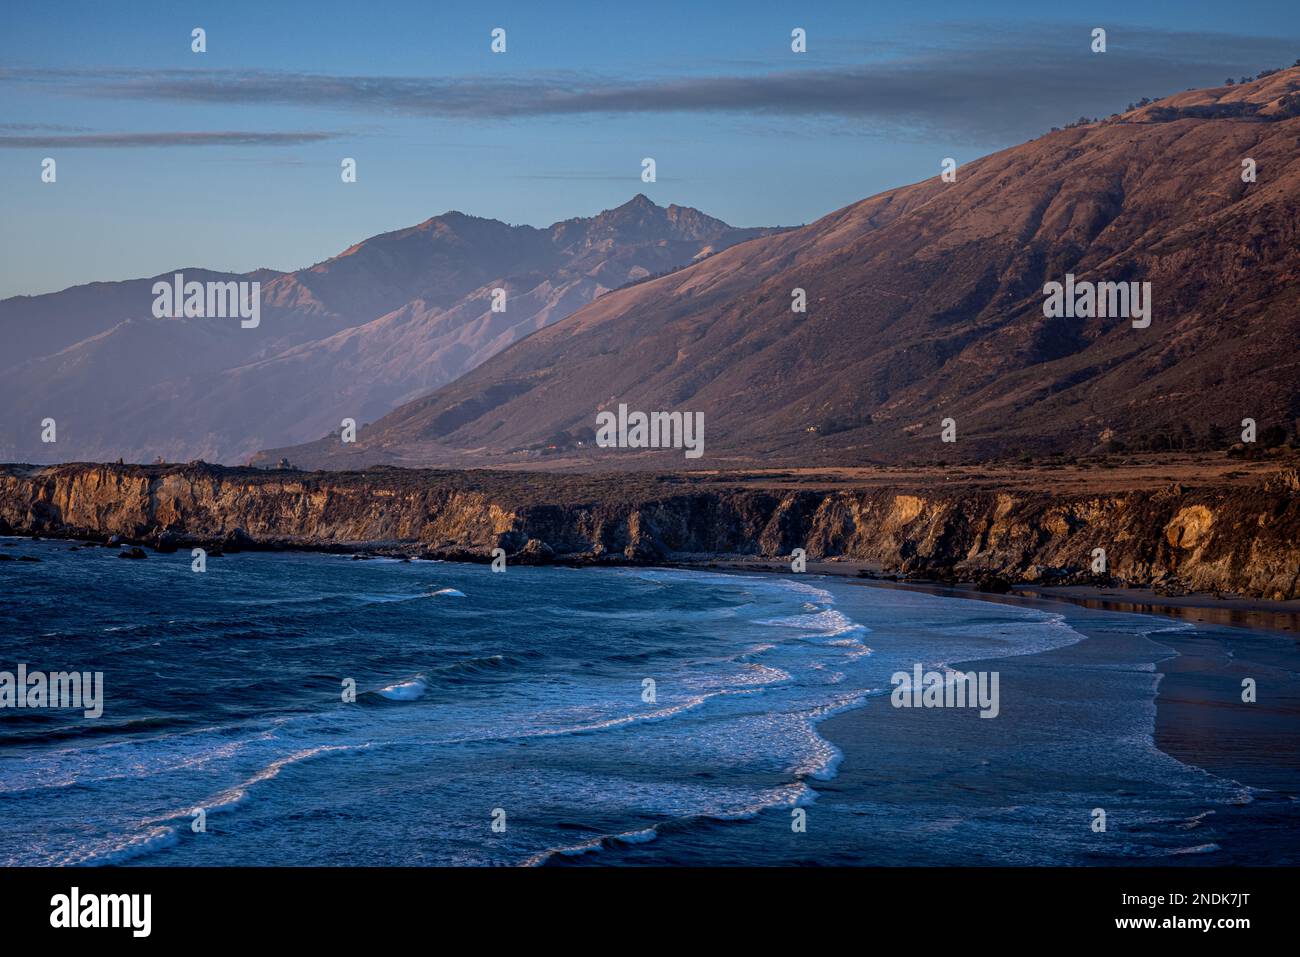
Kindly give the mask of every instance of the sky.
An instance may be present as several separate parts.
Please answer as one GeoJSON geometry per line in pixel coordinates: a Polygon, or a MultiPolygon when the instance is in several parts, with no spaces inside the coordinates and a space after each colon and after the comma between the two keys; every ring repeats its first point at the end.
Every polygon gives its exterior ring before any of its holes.
{"type": "Polygon", "coordinates": [[[1129,103],[1293,64],[1300,56],[1300,4],[1296,0],[1023,2],[739,2],[541,2],[207,2],[96,2],[5,3],[0,24],[0,298],[54,291],[85,282],[150,276],[190,266],[236,271],[301,268],[335,255],[359,240],[452,210],[537,226],[618,206],[640,191],[659,203],[692,206],[737,226],[797,225],[887,189],[936,175],[945,156],[963,163],[1079,118],[1121,112],[1129,103]],[[356,159],[357,182],[342,183],[340,162],[356,159]],[[1095,26],[1107,30],[1105,54],[1090,51],[1095,26]],[[41,182],[42,160],[56,159],[57,182],[41,182]],[[204,28],[208,51],[193,53],[191,31],[204,28]],[[806,53],[790,49],[794,28],[806,30],[806,53]],[[491,32],[505,29],[506,52],[493,54],[491,32]],[[656,182],[640,179],[645,157],[656,160],[656,182]]]}

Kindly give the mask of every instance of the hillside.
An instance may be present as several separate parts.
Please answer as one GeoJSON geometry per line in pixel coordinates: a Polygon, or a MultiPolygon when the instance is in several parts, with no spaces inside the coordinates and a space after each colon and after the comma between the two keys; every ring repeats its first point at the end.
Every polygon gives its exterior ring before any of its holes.
{"type": "Polygon", "coordinates": [[[313,439],[348,418],[364,423],[455,378],[517,340],[568,315],[612,288],[677,268],[771,229],[735,229],[694,209],[661,206],[640,195],[616,209],[538,229],[450,212],[409,228],[372,237],[315,266],[285,274],[264,270],[241,276],[183,268],[186,280],[260,280],[262,322],[253,330],[223,319],[155,319],[151,288],[156,278],[93,284],[38,297],[16,297],[0,302],[0,332],[7,344],[0,362],[0,459],[42,461],[89,459],[242,461],[261,447],[313,439]],[[58,423],[58,443],[41,444],[39,423],[48,416],[58,423]],[[491,291],[506,289],[505,311],[491,311],[491,291]]]}
{"type": "Polygon", "coordinates": [[[606,295],[494,357],[454,383],[392,411],[345,448],[335,439],[267,452],[259,462],[286,456],[299,465],[341,467],[372,463],[482,465],[561,462],[567,467],[663,467],[682,462],[682,453],[592,448],[596,413],[625,402],[630,409],[704,412],[706,456],[692,467],[754,463],[813,464],[974,460],[996,455],[1207,442],[1212,430],[1235,437],[1245,416],[1293,432],[1300,402],[1300,69],[1289,69],[1245,84],[1178,94],[1098,122],[1072,126],[967,164],[950,184],[937,175],[846,207],[804,227],[739,245],[681,271],[606,295]],[[1088,282],[1150,282],[1151,325],[1136,329],[1127,318],[1046,318],[1043,286],[1068,274],[1088,282]],[[940,442],[941,420],[955,419],[958,442],[940,442]],[[790,309],[796,287],[807,292],[807,313],[790,309]],[[1257,181],[1243,182],[1243,159],[1255,160],[1257,181]]]}

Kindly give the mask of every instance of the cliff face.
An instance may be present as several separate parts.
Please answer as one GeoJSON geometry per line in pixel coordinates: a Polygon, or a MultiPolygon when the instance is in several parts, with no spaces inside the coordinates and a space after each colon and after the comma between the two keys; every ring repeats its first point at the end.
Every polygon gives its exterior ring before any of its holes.
{"type": "Polygon", "coordinates": [[[350,473],[271,472],[210,466],[125,466],[121,465],[0,466],[0,533],[95,538],[117,535],[136,543],[172,545],[224,543],[228,547],[378,548],[434,557],[485,558],[497,546],[518,560],[661,562],[713,554],[785,556],[802,547],[810,559],[838,557],[880,564],[881,570],[907,575],[976,580],[993,574],[1013,581],[1090,580],[1094,548],[1106,549],[1108,577],[1139,584],[1167,582],[1199,590],[1219,590],[1272,599],[1300,598],[1300,472],[1284,468],[1255,484],[1168,488],[1085,495],[994,491],[974,487],[814,489],[748,488],[722,477],[577,476],[385,469],[350,473]]]}

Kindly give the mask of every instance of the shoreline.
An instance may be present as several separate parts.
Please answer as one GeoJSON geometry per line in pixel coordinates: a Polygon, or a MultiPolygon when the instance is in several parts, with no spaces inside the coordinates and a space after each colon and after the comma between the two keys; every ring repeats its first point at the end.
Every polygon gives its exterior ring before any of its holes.
{"type": "MultiPolygon", "coordinates": [[[[1227,857],[1233,863],[1252,850],[1259,814],[1283,827],[1300,795],[1300,758],[1292,748],[1298,726],[1294,704],[1300,697],[1300,679],[1278,672],[1278,655],[1287,656],[1285,668],[1294,669],[1295,633],[1278,632],[1275,611],[1234,612],[1232,621],[1208,621],[1203,617],[1189,629],[1139,633],[1095,617],[1098,612],[1157,616],[1173,622],[1189,622],[1213,596],[1187,596],[1179,605],[1162,607],[1152,602],[1100,602],[1088,595],[1027,594],[989,595],[972,588],[856,579],[844,571],[833,578],[853,583],[1033,608],[1066,616],[1066,624],[1083,637],[1070,647],[1082,650],[1085,645],[1106,648],[1119,638],[1151,642],[1169,651],[1152,662],[1155,681],[1151,695],[1150,746],[1179,764],[1241,787],[1252,796],[1240,804],[1205,808],[1217,840],[1204,853],[1169,858],[1162,866],[1211,866],[1227,857]],[[1243,708],[1239,699],[1241,675],[1269,674],[1270,702],[1243,708]]],[[[861,709],[854,709],[820,721],[817,732],[839,752],[837,773],[829,782],[806,781],[817,793],[839,800],[856,792],[873,773],[877,759],[871,738],[865,735],[861,709]]],[[[1018,660],[1014,655],[1007,658],[979,658],[949,662],[949,668],[1007,670],[999,664],[1018,660]]],[[[1192,829],[1203,819],[1199,816],[1185,826],[1192,829]]]]}
{"type": "Polygon", "coordinates": [[[809,561],[805,573],[797,573],[771,559],[735,559],[701,561],[672,561],[663,563],[664,567],[792,575],[826,575],[863,585],[919,591],[940,595],[1032,606],[1037,602],[1070,604],[1088,608],[1138,614],[1156,614],[1173,619],[1288,633],[1300,635],[1300,600],[1277,601],[1238,596],[1218,596],[1200,591],[1179,595],[1159,595],[1150,587],[1104,587],[1089,585],[1057,585],[1011,584],[1006,592],[984,590],[974,582],[942,582],[924,578],[883,575],[878,564],[851,560],[809,561]]]}
{"type": "Polygon", "coordinates": [[[232,469],[202,464],[135,466],[84,463],[49,467],[0,465],[0,532],[158,548],[293,549],[487,563],[495,554],[518,564],[782,567],[796,556],[811,558],[810,569],[924,583],[974,583],[984,592],[1008,592],[1020,586],[1148,589],[1163,599],[1196,592],[1300,603],[1300,469],[1283,466],[1246,484],[1185,485],[1132,489],[1108,473],[1096,479],[1113,490],[1064,493],[1058,485],[987,487],[962,476],[855,485],[811,476],[793,485],[788,476],[711,473],[569,474],[383,469],[338,474],[232,469]]]}
{"type": "MultiPolygon", "coordinates": [[[[914,590],[940,595],[1032,606],[1036,602],[1058,602],[1099,610],[1160,615],[1173,619],[1300,635],[1300,599],[1277,600],[1193,591],[1177,594],[1161,594],[1148,586],[1048,585],[1008,582],[1006,589],[991,590],[974,581],[940,581],[920,576],[886,574],[879,563],[843,558],[807,561],[806,572],[796,573],[784,562],[758,556],[716,555],[637,560],[608,555],[595,559],[519,555],[510,558],[511,564],[576,568],[651,567],[789,575],[826,575],[863,585],[914,590]]],[[[345,543],[269,542],[237,537],[216,540],[181,535],[165,545],[145,537],[114,536],[102,542],[91,537],[58,531],[41,535],[18,534],[0,535],[0,542],[39,541],[68,542],[80,547],[142,547],[156,554],[169,554],[196,546],[206,547],[211,555],[237,554],[242,551],[348,555],[359,561],[380,558],[458,562],[466,564],[491,564],[491,557],[467,550],[429,554],[398,543],[345,543]]]]}
{"type": "MultiPolygon", "coordinates": [[[[1017,606],[1066,615],[1066,623],[1083,637],[1068,647],[1095,649],[1083,656],[1084,675],[1094,672],[1088,661],[1102,662],[1107,642],[1152,642],[1169,650],[1153,660],[1156,679],[1149,696],[1139,698],[1151,709],[1149,745],[1176,762],[1256,791],[1262,789],[1300,795],[1300,775],[1294,759],[1279,757],[1277,738],[1291,733],[1295,722],[1285,711],[1288,691],[1281,695],[1283,713],[1270,714],[1230,707],[1232,669],[1243,662],[1252,668],[1266,659],[1251,651],[1251,637],[1242,631],[1242,643],[1210,624],[1202,635],[1189,629],[1168,636],[1147,634],[1126,623],[1128,609],[1115,609],[1121,616],[1102,617],[1084,595],[1073,602],[1055,595],[980,592],[976,587],[929,582],[880,580],[858,577],[854,562],[809,563],[807,574],[799,577],[783,564],[743,560],[730,562],[618,563],[621,567],[653,567],[724,574],[774,574],[786,579],[808,577],[844,596],[843,584],[863,585],[1017,606]],[[1243,756],[1223,743],[1247,741],[1264,758],[1243,756]],[[1241,659],[1223,651],[1242,650],[1241,659]]],[[[817,733],[836,751],[833,777],[805,779],[806,785],[833,804],[862,803],[874,785],[876,745],[861,707],[854,707],[816,722],[817,733]]],[[[1257,824],[1252,812],[1220,807],[1211,823],[1215,831],[1233,839],[1231,854],[1239,851],[1236,840],[1257,824]]],[[[951,667],[997,669],[1004,658],[962,658],[949,662],[951,667]]],[[[850,613],[873,602],[868,593],[856,589],[856,598],[839,602],[850,613]]],[[[1260,711],[1276,708],[1280,690],[1270,677],[1269,699],[1260,711]]],[[[1210,864],[1213,853],[1170,861],[1179,864],[1210,864]]],[[[1284,641],[1266,641],[1294,662],[1294,648],[1284,641]]],[[[1194,595],[1182,602],[1185,609],[1216,599],[1194,595]]],[[[941,737],[930,742],[942,752],[954,743],[941,737]]],[[[1023,683],[1025,661],[1012,654],[1018,665],[1003,668],[1012,672],[1019,666],[1023,683]]],[[[61,551],[66,545],[47,538],[42,544],[61,551]]],[[[322,554],[319,550],[283,548],[276,551],[322,554]]],[[[930,738],[918,738],[915,747],[929,747],[930,738]]],[[[906,781],[906,774],[893,777],[894,786],[906,781]]],[[[989,784],[1001,790],[1010,783],[989,784]]],[[[592,562],[578,567],[603,567],[592,562]]],[[[1038,690],[1056,687],[1048,682],[1038,690]]]]}
{"type": "MultiPolygon", "coordinates": [[[[1145,638],[1170,651],[1153,663],[1156,680],[1151,700],[1154,711],[1149,739],[1153,747],[1177,762],[1250,789],[1300,799],[1300,755],[1285,770],[1273,759],[1264,765],[1254,764],[1236,747],[1225,747],[1221,741],[1240,741],[1242,737],[1293,739],[1295,730],[1283,703],[1282,717],[1240,712],[1231,707],[1239,688],[1241,661],[1232,647],[1214,652],[1182,646],[1187,639],[1175,632],[1145,638]]],[[[859,577],[859,571],[874,571],[866,562],[809,562],[806,574],[827,576],[839,584],[885,588],[1036,609],[1066,616],[1069,627],[1083,636],[1079,643],[1112,641],[1116,630],[1092,619],[1094,611],[1157,617],[1193,625],[1192,642],[1198,645],[1231,642],[1219,629],[1237,629],[1243,644],[1264,636],[1300,641],[1300,602],[1279,602],[1208,595],[1158,596],[1149,589],[1100,589],[1092,586],[1016,587],[1005,593],[982,592],[976,585],[859,577]]],[[[854,708],[819,721],[818,732],[839,752],[834,780],[856,763],[870,768],[871,753],[858,734],[859,709],[854,708]]],[[[798,577],[784,565],[740,561],[712,563],[711,570],[775,574],[798,577]]],[[[966,669],[1009,659],[985,658],[949,662],[950,667],[966,669]]],[[[1299,679],[1288,688],[1273,687],[1284,698],[1300,698],[1299,679]]],[[[819,792],[843,790],[840,786],[810,780],[809,785],[819,792]]],[[[1286,752],[1286,743],[1276,743],[1262,751],[1273,756],[1286,752]]],[[[1223,815],[1223,824],[1231,829],[1230,812],[1223,815]]],[[[697,564],[680,564],[672,567],[699,568],[697,564]]],[[[1203,863],[1184,859],[1183,864],[1203,863]]]]}

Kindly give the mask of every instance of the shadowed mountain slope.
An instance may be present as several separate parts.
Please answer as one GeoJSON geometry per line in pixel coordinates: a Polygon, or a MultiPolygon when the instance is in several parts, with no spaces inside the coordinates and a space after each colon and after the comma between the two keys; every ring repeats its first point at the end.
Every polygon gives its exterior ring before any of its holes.
{"type": "Polygon", "coordinates": [[[1244,417],[1291,428],[1300,408],[1300,68],[1236,86],[1178,94],[1099,122],[1066,128],[962,166],[951,184],[938,176],[864,200],[798,229],[739,245],[684,270],[607,295],[506,350],[449,386],[394,410],[345,447],[335,439],[270,453],[303,465],[552,463],[658,467],[683,462],[682,454],[592,448],[597,412],[625,403],[633,410],[703,411],[707,452],[692,467],[760,461],[809,464],[955,460],[1026,451],[1082,452],[1106,443],[1135,446],[1170,433],[1201,435],[1214,424],[1235,435],[1244,417]],[[1043,287],[1069,274],[1081,281],[1151,283],[1150,327],[1135,329],[1128,318],[1047,318],[1043,287]],[[941,420],[955,419],[958,442],[940,442],[941,420]],[[807,313],[790,308],[795,288],[807,291],[807,313]],[[1257,181],[1242,181],[1246,158],[1254,160],[1257,181]]]}

